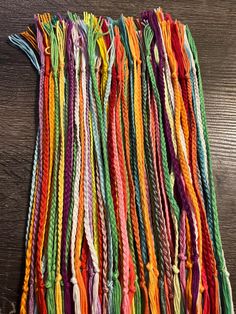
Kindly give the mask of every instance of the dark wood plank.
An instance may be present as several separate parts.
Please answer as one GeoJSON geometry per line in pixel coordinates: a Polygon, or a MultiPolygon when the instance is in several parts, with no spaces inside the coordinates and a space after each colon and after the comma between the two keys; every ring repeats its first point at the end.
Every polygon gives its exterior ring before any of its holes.
{"type": "Polygon", "coordinates": [[[59,12],[64,13],[68,10],[75,11],[81,14],[85,10],[91,11],[97,15],[107,15],[117,18],[121,12],[127,15],[136,15],[143,10],[153,8],[158,5],[182,21],[189,24],[197,44],[199,52],[204,85],[207,114],[217,192],[221,232],[228,268],[230,272],[234,298],[236,300],[236,273],[235,269],[236,249],[236,234],[235,230],[236,220],[235,210],[236,205],[236,74],[236,4],[235,0],[225,1],[215,0],[189,1],[185,0],[179,1],[131,1],[119,0],[104,1],[88,0],[83,2],[67,0],[42,1],[10,0],[0,2],[0,64],[1,68],[0,83],[0,204],[1,211],[0,224],[0,313],[16,313],[20,295],[24,263],[24,239],[30,181],[33,150],[35,137],[37,109],[37,76],[26,57],[19,51],[9,46],[6,42],[8,34],[22,32],[33,19],[33,14],[46,11],[54,13],[59,12]]]}

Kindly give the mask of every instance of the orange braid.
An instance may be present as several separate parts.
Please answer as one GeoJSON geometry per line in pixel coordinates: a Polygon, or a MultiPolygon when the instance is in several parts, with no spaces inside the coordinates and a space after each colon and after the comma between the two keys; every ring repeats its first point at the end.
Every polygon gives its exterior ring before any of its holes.
{"type": "Polygon", "coordinates": [[[137,154],[138,170],[140,183],[140,187],[142,207],[146,231],[146,235],[147,243],[149,254],[149,262],[147,266],[149,273],[149,294],[151,311],[154,313],[160,313],[159,294],[158,281],[158,277],[159,273],[157,267],[157,262],[155,253],[155,249],[151,227],[148,204],[148,199],[146,187],[146,175],[144,159],[144,137],[142,113],[141,88],[141,64],[138,40],[137,37],[134,23],[132,18],[126,18],[125,20],[126,24],[130,47],[131,52],[133,56],[134,62],[134,99],[136,132],[137,142],[137,154]]]}
{"type": "MultiPolygon", "coordinates": [[[[150,312],[149,309],[148,293],[146,285],[144,270],[144,265],[142,257],[141,246],[139,231],[139,227],[138,218],[136,210],[135,195],[135,189],[132,174],[131,168],[130,147],[130,142],[129,140],[130,136],[129,125],[129,121],[128,104],[125,95],[124,79],[122,79],[122,92],[121,96],[122,106],[122,111],[123,115],[122,115],[124,127],[124,137],[126,164],[128,177],[128,181],[130,192],[130,210],[133,230],[136,248],[139,267],[140,287],[142,289],[144,301],[144,314],[148,314],[150,312]]],[[[129,76],[127,60],[126,58],[124,67],[126,70],[126,80],[129,76]]]]}

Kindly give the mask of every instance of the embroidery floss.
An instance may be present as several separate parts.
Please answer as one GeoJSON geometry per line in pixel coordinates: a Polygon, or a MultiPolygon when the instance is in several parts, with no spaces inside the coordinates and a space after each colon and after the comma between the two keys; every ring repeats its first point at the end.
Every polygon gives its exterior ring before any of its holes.
{"type": "Polygon", "coordinates": [[[69,12],[67,16],[44,14],[35,16],[35,27],[30,27],[22,34],[9,36],[10,42],[24,51],[39,74],[39,123],[35,147],[26,237],[25,273],[21,298],[20,313],[93,313],[168,313],[234,313],[231,288],[221,242],[208,136],[202,83],[197,50],[189,28],[178,21],[173,21],[171,16],[159,10],[144,11],[138,19],[122,16],[117,20],[95,16],[85,12],[83,18],[69,12]]]}

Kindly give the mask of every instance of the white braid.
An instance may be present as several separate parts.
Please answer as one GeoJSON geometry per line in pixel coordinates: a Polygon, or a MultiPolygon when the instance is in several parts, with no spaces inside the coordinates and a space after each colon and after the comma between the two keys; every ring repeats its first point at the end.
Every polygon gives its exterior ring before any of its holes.
{"type": "Polygon", "coordinates": [[[93,285],[92,292],[93,290],[92,303],[92,313],[97,313],[98,298],[99,276],[99,267],[97,253],[94,245],[92,233],[90,226],[89,219],[90,203],[90,195],[91,191],[90,190],[88,177],[89,173],[90,160],[89,156],[88,145],[89,145],[88,140],[90,137],[89,130],[89,126],[87,118],[87,112],[89,105],[87,102],[86,92],[87,88],[86,73],[86,67],[85,69],[86,62],[85,57],[83,51],[81,60],[82,62],[82,88],[84,108],[83,115],[84,120],[85,142],[85,172],[84,195],[84,225],[85,233],[92,260],[93,265],[95,273],[94,276],[93,285]]]}

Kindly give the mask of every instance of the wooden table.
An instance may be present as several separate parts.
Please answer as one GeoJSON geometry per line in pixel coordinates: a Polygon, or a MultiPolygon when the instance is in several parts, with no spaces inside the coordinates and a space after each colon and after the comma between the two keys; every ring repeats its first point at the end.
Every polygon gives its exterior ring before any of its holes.
{"type": "Polygon", "coordinates": [[[134,1],[116,0],[106,1],[88,0],[84,1],[68,0],[41,1],[19,0],[0,0],[0,7],[0,163],[0,310],[0,314],[14,313],[18,312],[24,266],[24,241],[33,153],[37,120],[37,96],[38,86],[37,75],[24,54],[20,51],[11,47],[7,42],[7,36],[12,33],[18,33],[26,29],[33,19],[33,14],[48,11],[54,13],[59,12],[64,13],[68,10],[75,11],[81,14],[85,10],[91,11],[97,15],[106,15],[114,17],[118,17],[121,12],[127,15],[137,15],[142,11],[160,5],[163,9],[190,26],[198,48],[203,78],[208,122],[217,194],[221,232],[226,260],[230,272],[234,298],[236,301],[236,273],[235,269],[236,251],[236,127],[236,1],[203,0],[199,1],[134,1]]]}

